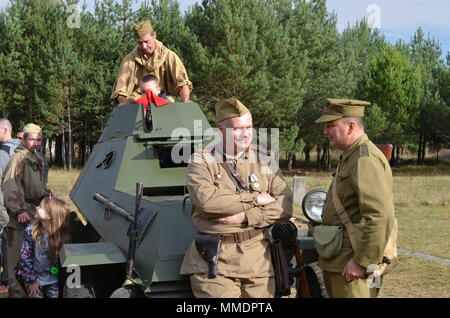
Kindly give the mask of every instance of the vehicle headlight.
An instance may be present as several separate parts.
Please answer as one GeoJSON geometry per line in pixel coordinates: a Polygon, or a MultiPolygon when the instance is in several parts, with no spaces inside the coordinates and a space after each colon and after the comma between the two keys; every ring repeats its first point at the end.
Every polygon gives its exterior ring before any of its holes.
{"type": "Polygon", "coordinates": [[[316,189],[308,192],[303,199],[302,203],[302,207],[303,213],[308,219],[314,223],[318,224],[322,224],[322,213],[327,193],[327,191],[322,189],[316,189]]]}

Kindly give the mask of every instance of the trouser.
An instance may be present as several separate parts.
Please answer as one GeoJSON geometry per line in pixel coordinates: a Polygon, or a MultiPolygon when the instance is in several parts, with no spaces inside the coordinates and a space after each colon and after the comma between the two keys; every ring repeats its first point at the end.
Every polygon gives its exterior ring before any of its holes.
{"type": "Polygon", "coordinates": [[[3,193],[0,188],[0,228],[2,228],[6,227],[9,221],[9,215],[8,215],[6,207],[4,206],[4,202],[3,193]]]}
{"type": "Polygon", "coordinates": [[[27,295],[18,282],[14,273],[14,269],[19,259],[20,250],[22,246],[24,235],[24,229],[18,229],[7,227],[8,234],[7,257],[7,264],[9,288],[9,298],[23,298],[27,297],[27,295]]]}
{"type": "Polygon", "coordinates": [[[1,270],[0,279],[0,283],[5,284],[7,284],[8,280],[7,261],[7,230],[6,228],[1,232],[0,243],[0,264],[1,270]]]}
{"type": "Polygon", "coordinates": [[[41,286],[41,293],[38,295],[31,297],[34,298],[58,298],[59,296],[59,288],[58,283],[54,283],[54,284],[47,285],[45,286],[41,286]]]}
{"type": "Polygon", "coordinates": [[[347,282],[343,276],[339,273],[323,271],[323,276],[326,289],[328,294],[330,298],[376,298],[380,289],[381,288],[369,288],[366,278],[353,280],[352,282],[347,282]]]}
{"type": "Polygon", "coordinates": [[[246,278],[235,278],[218,275],[213,279],[208,279],[206,274],[192,274],[190,277],[192,291],[197,298],[273,298],[275,295],[275,277],[246,278]]]}

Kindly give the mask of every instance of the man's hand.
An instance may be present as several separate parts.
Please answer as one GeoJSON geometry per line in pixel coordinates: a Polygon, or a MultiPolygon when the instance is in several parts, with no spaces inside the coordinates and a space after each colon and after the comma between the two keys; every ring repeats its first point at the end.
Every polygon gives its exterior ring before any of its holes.
{"type": "Polygon", "coordinates": [[[185,85],[180,89],[179,94],[181,98],[184,103],[188,103],[193,102],[190,99],[190,89],[188,85],[185,85]]]}
{"type": "Polygon", "coordinates": [[[240,224],[245,223],[247,222],[247,218],[244,212],[243,212],[230,216],[217,219],[214,220],[217,222],[223,224],[240,224]]]}
{"type": "Polygon", "coordinates": [[[261,193],[256,197],[256,201],[259,206],[265,206],[276,201],[276,199],[269,194],[267,193],[261,193]]]}
{"type": "Polygon", "coordinates": [[[18,222],[21,223],[28,223],[30,221],[30,217],[28,213],[27,212],[23,212],[23,213],[18,214],[18,222]]]}
{"type": "Polygon", "coordinates": [[[119,96],[117,97],[118,105],[120,106],[126,104],[127,104],[127,98],[124,96],[119,96]]]}
{"type": "Polygon", "coordinates": [[[366,268],[358,264],[352,259],[351,258],[345,266],[341,274],[347,281],[348,282],[350,282],[356,279],[364,278],[364,277],[366,273],[366,268]]]}

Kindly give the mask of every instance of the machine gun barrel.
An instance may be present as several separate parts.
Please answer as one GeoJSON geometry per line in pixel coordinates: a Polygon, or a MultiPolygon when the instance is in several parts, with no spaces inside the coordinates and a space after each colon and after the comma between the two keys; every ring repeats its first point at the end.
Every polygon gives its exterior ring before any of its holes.
{"type": "Polygon", "coordinates": [[[115,203],[110,201],[109,199],[98,193],[94,193],[93,199],[100,203],[104,204],[106,208],[118,214],[124,218],[128,221],[132,223],[134,222],[134,217],[129,213],[125,210],[116,205],[115,203]]]}

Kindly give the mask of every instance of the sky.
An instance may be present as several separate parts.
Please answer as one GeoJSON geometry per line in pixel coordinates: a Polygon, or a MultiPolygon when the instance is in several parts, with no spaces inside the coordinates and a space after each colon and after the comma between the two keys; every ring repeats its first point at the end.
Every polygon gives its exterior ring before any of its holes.
{"type": "MultiPolygon", "coordinates": [[[[399,39],[409,42],[416,30],[421,26],[427,35],[428,33],[442,44],[443,52],[443,59],[449,51],[450,53],[450,1],[446,0],[327,0],[328,11],[333,11],[337,14],[339,31],[342,31],[348,24],[353,25],[356,21],[366,17],[376,25],[390,42],[395,42],[399,39]]],[[[186,10],[199,0],[179,0],[182,11],[186,10]]],[[[88,8],[93,6],[94,0],[80,0],[80,4],[86,1],[88,8]]],[[[0,8],[4,8],[9,1],[7,0],[0,0],[0,8]]],[[[140,0],[134,0],[138,3],[143,2],[140,0]]]]}

